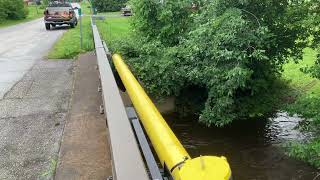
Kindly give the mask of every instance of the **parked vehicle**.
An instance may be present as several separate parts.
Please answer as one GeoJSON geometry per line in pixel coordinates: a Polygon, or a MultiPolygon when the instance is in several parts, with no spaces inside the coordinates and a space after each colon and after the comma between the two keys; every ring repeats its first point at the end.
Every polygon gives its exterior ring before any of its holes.
{"type": "Polygon", "coordinates": [[[123,17],[124,16],[132,16],[132,8],[131,7],[127,5],[126,7],[121,9],[123,17]]]}
{"type": "Polygon", "coordinates": [[[78,7],[73,8],[70,3],[66,3],[54,2],[55,3],[50,3],[44,12],[44,16],[45,28],[48,30],[50,30],[52,25],[52,27],[54,27],[58,25],[62,25],[65,24],[70,25],[71,28],[73,28],[77,25],[78,19],[77,21],[77,16],[75,12],[75,11],[77,8],[78,7]]]}

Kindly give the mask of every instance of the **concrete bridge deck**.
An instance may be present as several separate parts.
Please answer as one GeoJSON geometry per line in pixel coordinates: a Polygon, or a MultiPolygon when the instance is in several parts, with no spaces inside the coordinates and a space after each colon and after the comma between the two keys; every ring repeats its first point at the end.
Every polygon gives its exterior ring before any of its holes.
{"type": "Polygon", "coordinates": [[[59,161],[55,179],[60,180],[73,180],[71,179],[84,180],[104,180],[109,176],[111,176],[111,161],[109,149],[107,142],[107,131],[106,122],[104,116],[99,113],[99,107],[102,103],[101,94],[98,90],[99,82],[98,72],[95,67],[97,63],[96,58],[91,52],[80,56],[76,63],[75,74],[75,80],[72,98],[71,102],[71,106],[65,127],[61,145],[59,161]]]}

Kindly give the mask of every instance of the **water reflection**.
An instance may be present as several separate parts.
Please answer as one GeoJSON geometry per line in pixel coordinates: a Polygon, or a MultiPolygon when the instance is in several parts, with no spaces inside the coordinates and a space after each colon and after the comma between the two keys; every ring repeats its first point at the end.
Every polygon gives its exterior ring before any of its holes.
{"type": "Polygon", "coordinates": [[[317,170],[303,162],[295,160],[286,156],[281,148],[281,144],[289,140],[303,140],[308,138],[310,134],[300,133],[295,127],[301,120],[298,116],[289,117],[287,113],[279,112],[274,118],[254,120],[248,120],[235,122],[230,126],[223,128],[207,128],[200,125],[191,118],[179,119],[175,114],[166,115],[165,117],[177,136],[182,142],[184,146],[193,157],[201,155],[223,155],[227,157],[232,169],[234,176],[234,180],[265,180],[291,180],[300,179],[304,180],[313,179],[317,174],[317,170]]]}

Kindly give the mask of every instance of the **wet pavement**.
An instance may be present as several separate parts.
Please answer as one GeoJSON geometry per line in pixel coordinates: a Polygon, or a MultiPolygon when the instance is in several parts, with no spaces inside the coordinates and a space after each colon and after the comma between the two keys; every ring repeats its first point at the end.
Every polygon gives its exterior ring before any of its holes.
{"type": "Polygon", "coordinates": [[[10,90],[12,86],[20,80],[30,69],[36,62],[44,57],[57,39],[62,35],[65,30],[65,28],[56,29],[51,31],[46,31],[44,27],[44,23],[42,19],[38,19],[33,21],[18,25],[0,29],[0,99],[2,99],[6,92],[10,90]]]}

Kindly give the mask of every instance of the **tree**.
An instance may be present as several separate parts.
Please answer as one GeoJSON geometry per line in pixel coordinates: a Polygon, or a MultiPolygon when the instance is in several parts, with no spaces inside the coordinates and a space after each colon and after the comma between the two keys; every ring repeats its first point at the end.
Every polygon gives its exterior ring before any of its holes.
{"type": "Polygon", "coordinates": [[[188,98],[188,101],[195,101],[194,105],[200,107],[199,120],[207,125],[223,126],[230,123],[234,120],[243,117],[262,115],[270,110],[270,103],[273,102],[264,95],[271,92],[271,87],[281,72],[282,66],[290,56],[297,60],[302,58],[303,49],[311,44],[310,37],[319,38],[317,30],[305,25],[310,9],[307,1],[277,0],[263,0],[259,1],[251,0],[200,0],[196,1],[186,0],[132,0],[133,10],[136,14],[133,18],[133,27],[135,34],[132,44],[127,42],[117,48],[127,57],[128,62],[150,93],[162,96],[174,95],[181,98],[188,98]],[[187,91],[193,95],[188,97],[183,95],[187,91]]]}
{"type": "Polygon", "coordinates": [[[124,7],[126,2],[129,0],[92,0],[92,3],[95,8],[100,12],[109,12],[120,11],[122,7],[124,7]]]}
{"type": "Polygon", "coordinates": [[[3,0],[0,0],[0,22],[6,20],[8,16],[6,12],[5,6],[6,8],[5,3],[7,3],[3,0]]]}
{"type": "Polygon", "coordinates": [[[304,24],[308,27],[310,31],[316,31],[317,33],[317,35],[309,37],[312,39],[311,47],[317,49],[318,51],[318,55],[314,65],[310,67],[303,68],[303,71],[309,73],[314,77],[320,79],[320,46],[319,41],[320,41],[319,37],[320,31],[320,1],[318,0],[310,0],[312,1],[307,1],[309,2],[305,4],[305,9],[309,10],[308,11],[308,19],[306,19],[304,24]]]}
{"type": "Polygon", "coordinates": [[[21,19],[26,18],[27,14],[28,14],[28,10],[24,7],[24,3],[23,0],[0,0],[0,20],[9,19],[21,19]]]}

